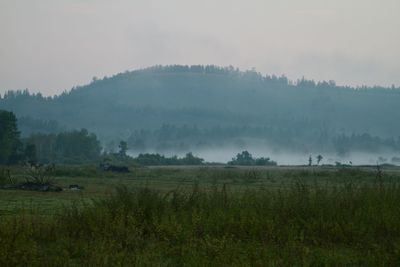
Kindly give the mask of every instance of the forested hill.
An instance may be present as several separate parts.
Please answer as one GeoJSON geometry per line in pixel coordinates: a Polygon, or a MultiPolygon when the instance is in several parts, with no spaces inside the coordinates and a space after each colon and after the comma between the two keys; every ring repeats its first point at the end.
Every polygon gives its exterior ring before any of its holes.
{"type": "Polygon", "coordinates": [[[166,124],[178,126],[187,125],[195,126],[201,129],[209,129],[215,127],[265,127],[280,132],[289,132],[305,136],[312,136],[367,133],[373,136],[396,137],[400,136],[400,88],[353,88],[336,86],[334,82],[316,82],[309,80],[289,81],[286,77],[266,76],[254,71],[240,71],[231,67],[223,68],[212,66],[158,66],[145,69],[122,73],[109,78],[95,79],[90,84],[74,88],[70,91],[50,98],[30,94],[26,91],[6,93],[0,100],[0,109],[13,111],[20,118],[32,123],[33,120],[56,121],[63,128],[86,128],[102,136],[119,135],[141,129],[156,129],[166,124]]]}

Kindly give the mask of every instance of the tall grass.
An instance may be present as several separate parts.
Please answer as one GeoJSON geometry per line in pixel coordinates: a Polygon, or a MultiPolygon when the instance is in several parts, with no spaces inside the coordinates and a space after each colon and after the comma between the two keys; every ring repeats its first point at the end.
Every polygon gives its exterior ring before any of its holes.
{"type": "Polygon", "coordinates": [[[131,190],[120,186],[110,198],[62,208],[55,216],[38,216],[33,212],[0,218],[0,266],[26,265],[33,266],[62,266],[69,265],[108,266],[298,266],[400,266],[400,187],[395,183],[360,185],[349,183],[343,186],[333,186],[307,185],[299,181],[290,187],[280,190],[261,189],[230,192],[226,186],[214,187],[206,190],[196,184],[190,192],[177,190],[163,193],[148,188],[131,190]]]}

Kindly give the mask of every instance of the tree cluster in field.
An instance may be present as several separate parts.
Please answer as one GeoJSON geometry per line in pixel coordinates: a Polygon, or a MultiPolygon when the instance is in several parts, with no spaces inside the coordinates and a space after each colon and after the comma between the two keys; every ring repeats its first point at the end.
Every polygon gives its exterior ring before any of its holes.
{"type": "Polygon", "coordinates": [[[27,162],[34,164],[38,162],[43,163],[61,163],[78,164],[97,161],[100,157],[101,153],[101,145],[95,134],[91,133],[84,129],[77,131],[69,131],[56,134],[33,134],[27,138],[21,138],[17,126],[17,120],[15,116],[12,112],[4,111],[0,111],[0,164],[18,164],[23,162],[27,162]]]}
{"type": "Polygon", "coordinates": [[[275,166],[278,164],[274,161],[273,161],[269,158],[259,157],[261,158],[253,158],[253,157],[248,151],[244,151],[242,152],[237,154],[237,156],[227,163],[230,165],[250,166],[275,166]]]}
{"type": "Polygon", "coordinates": [[[204,159],[195,156],[190,152],[181,158],[177,156],[166,157],[157,153],[141,153],[136,157],[132,157],[127,154],[128,147],[126,141],[120,141],[119,146],[119,151],[116,153],[106,151],[102,154],[102,158],[103,162],[109,162],[113,163],[117,165],[125,164],[130,165],[153,166],[166,165],[200,165],[204,164],[204,159]]]}
{"type": "MultiPolygon", "coordinates": [[[[176,156],[169,157],[159,154],[141,154],[135,158],[127,157],[128,146],[132,151],[143,151],[154,148],[159,151],[176,150],[186,151],[213,146],[229,145],[238,147],[246,145],[246,140],[242,140],[240,136],[245,135],[254,140],[263,136],[273,140],[271,148],[282,149],[290,143],[291,149],[296,150],[296,141],[285,143],[285,140],[295,140],[294,135],[290,138],[292,133],[278,130],[271,127],[216,127],[209,129],[201,129],[195,126],[179,126],[164,124],[161,128],[153,130],[142,130],[133,132],[128,139],[119,143],[118,147],[111,142],[107,143],[103,149],[96,135],[84,129],[78,130],[63,131],[56,133],[34,133],[26,137],[21,138],[17,119],[12,112],[0,111],[0,164],[15,164],[23,162],[57,163],[70,164],[95,163],[107,156],[117,160],[128,159],[131,163],[141,165],[198,165],[205,163],[203,159],[196,157],[189,153],[183,159],[176,156]],[[113,153],[118,148],[119,152],[113,153]]],[[[400,151],[400,139],[372,137],[367,134],[350,136],[342,135],[335,137],[332,142],[334,148],[338,155],[344,155],[352,151],[359,151],[378,152],[383,148],[394,151],[400,151]]],[[[245,150],[229,163],[235,165],[273,165],[277,163],[266,158],[254,159],[245,150]]],[[[379,157],[379,163],[385,163],[400,164],[400,158],[395,156],[390,159],[379,157]]],[[[317,157],[316,162],[318,166],[322,158],[317,157]]],[[[322,145],[324,138],[321,137],[318,142],[322,145]]],[[[49,122],[44,125],[56,125],[49,122]]],[[[302,147],[297,147],[298,151],[302,147]]]]}
{"type": "Polygon", "coordinates": [[[150,154],[148,153],[144,154],[140,154],[136,157],[132,159],[140,165],[154,165],[152,166],[161,165],[201,165],[204,163],[204,159],[195,156],[190,152],[183,156],[185,157],[180,158],[176,156],[168,157],[163,156],[165,155],[155,154],[150,154]]]}
{"type": "MultiPolygon", "coordinates": [[[[136,157],[131,157],[127,155],[128,147],[128,142],[122,141],[118,145],[119,150],[117,153],[104,151],[103,154],[100,143],[95,134],[89,133],[86,129],[47,134],[41,133],[33,134],[26,138],[20,138],[20,134],[17,127],[17,120],[15,116],[12,112],[4,111],[0,111],[0,164],[16,164],[24,162],[28,162],[33,165],[37,163],[50,163],[77,164],[92,163],[106,160],[123,164],[152,165],[201,165],[205,163],[203,159],[195,156],[190,152],[181,158],[176,156],[168,157],[158,154],[149,154],[151,153],[140,154],[136,157]]],[[[236,165],[276,165],[276,162],[272,161],[268,158],[253,158],[249,152],[245,151],[237,155],[237,157],[229,164],[236,165]]]]}
{"type": "Polygon", "coordinates": [[[34,147],[36,152],[36,156],[35,160],[39,162],[46,163],[52,162],[53,163],[76,164],[81,164],[95,162],[100,159],[102,148],[100,143],[95,134],[88,132],[85,128],[80,130],[76,130],[63,132],[56,134],[34,134],[23,140],[26,144],[34,147]]]}

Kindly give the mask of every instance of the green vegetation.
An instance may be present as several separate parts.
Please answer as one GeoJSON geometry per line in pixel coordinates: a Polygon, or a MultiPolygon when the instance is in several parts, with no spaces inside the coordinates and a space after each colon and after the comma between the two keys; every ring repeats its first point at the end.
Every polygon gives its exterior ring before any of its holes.
{"type": "Polygon", "coordinates": [[[133,162],[143,166],[149,166],[170,165],[202,165],[204,162],[204,160],[195,156],[190,152],[185,155],[185,157],[179,158],[177,156],[167,157],[157,154],[140,154],[135,158],[133,158],[133,162]]]}
{"type": "MultiPolygon", "coordinates": [[[[54,172],[54,182],[67,189],[69,184],[81,184],[85,189],[79,192],[67,190],[57,193],[48,193],[8,190],[2,190],[0,196],[0,266],[21,265],[37,266],[50,265],[129,265],[202,266],[206,265],[255,266],[332,265],[395,266],[399,264],[400,226],[399,213],[400,189],[396,181],[400,178],[398,169],[377,170],[369,169],[315,167],[307,168],[284,168],[250,167],[146,168],[132,169],[133,173],[123,174],[105,173],[93,166],[58,166],[54,172]]],[[[24,180],[29,173],[18,167],[10,167],[12,179],[24,180]]]]}
{"type": "Polygon", "coordinates": [[[14,114],[11,112],[0,110],[0,165],[5,164],[13,164],[17,163],[20,159],[22,155],[21,154],[22,145],[19,137],[20,134],[17,128],[17,120],[14,114]]]}
{"type": "MultiPolygon", "coordinates": [[[[57,193],[2,191],[0,197],[0,265],[54,266],[58,265],[121,266],[143,265],[158,266],[229,266],[361,266],[395,266],[399,264],[400,228],[400,188],[396,182],[399,177],[398,169],[383,171],[348,169],[338,169],[318,167],[300,169],[204,168],[172,168],[138,169],[132,174],[106,174],[91,167],[66,167],[58,167],[56,181],[61,185],[84,182],[85,189],[81,192],[66,191],[57,193]],[[23,206],[20,201],[26,201],[27,206],[23,206]],[[117,185],[117,190],[109,190],[117,185]]],[[[18,167],[12,170],[17,180],[25,175],[18,167]]]]}
{"type": "Polygon", "coordinates": [[[231,147],[240,144],[258,146],[262,144],[274,149],[282,149],[306,153],[337,153],[341,155],[357,151],[376,153],[387,150],[400,151],[399,124],[393,122],[400,120],[398,105],[400,101],[400,88],[365,87],[357,88],[338,86],[333,82],[317,82],[310,80],[291,81],[284,77],[263,75],[254,71],[240,71],[231,67],[225,68],[214,66],[159,66],[118,74],[110,78],[98,79],[87,85],[74,88],[70,91],[54,97],[44,97],[39,94],[31,94],[27,91],[10,91],[0,97],[0,109],[12,111],[20,118],[19,125],[23,138],[35,133],[57,134],[64,129],[68,130],[85,128],[96,134],[103,143],[107,151],[118,148],[118,144],[121,139],[128,141],[128,146],[139,152],[169,150],[194,151],[198,148],[231,147]]]}
{"type": "MultiPolygon", "coordinates": [[[[128,166],[159,166],[182,165],[201,165],[205,164],[204,159],[194,156],[191,152],[187,153],[184,157],[173,156],[169,157],[164,156],[157,153],[156,154],[148,153],[140,154],[136,157],[133,157],[126,155],[126,146],[117,153],[108,153],[106,152],[102,154],[102,161],[101,165],[108,164],[108,165],[121,166],[121,165],[128,166]]],[[[125,142],[120,142],[125,144],[125,142]]]]}
{"type": "Polygon", "coordinates": [[[59,126],[58,121],[52,120],[47,120],[33,119],[32,117],[28,116],[21,116],[23,117],[18,117],[18,128],[20,129],[22,137],[27,137],[33,134],[41,133],[46,134],[51,134],[51,133],[55,134],[67,130],[59,126]]]}
{"type": "Polygon", "coordinates": [[[6,111],[0,110],[0,165],[12,165],[26,163],[33,165],[37,163],[52,163],[75,164],[81,164],[97,162],[100,158],[102,149],[98,140],[95,134],[89,133],[86,129],[62,132],[55,134],[47,134],[39,133],[30,135],[28,138],[20,138],[20,133],[17,127],[17,120],[14,113],[6,111]]]}
{"type": "Polygon", "coordinates": [[[278,164],[274,161],[270,160],[270,158],[263,158],[265,157],[257,158],[253,158],[251,154],[247,151],[240,152],[242,153],[237,154],[236,158],[233,158],[232,161],[228,162],[228,164],[232,165],[251,166],[275,166],[278,164]]]}
{"type": "Polygon", "coordinates": [[[75,130],[73,131],[61,132],[57,134],[33,134],[22,141],[28,145],[35,147],[35,157],[38,162],[45,163],[83,164],[100,160],[101,150],[100,143],[95,134],[89,133],[85,128],[79,131],[75,130]]]}

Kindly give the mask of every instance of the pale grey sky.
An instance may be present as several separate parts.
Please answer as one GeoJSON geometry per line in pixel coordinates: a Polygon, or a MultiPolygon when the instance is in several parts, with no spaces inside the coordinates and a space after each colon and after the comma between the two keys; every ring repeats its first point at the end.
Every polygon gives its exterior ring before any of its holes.
{"type": "Polygon", "coordinates": [[[335,80],[338,84],[361,85],[400,85],[400,0],[196,0],[0,0],[0,94],[6,90],[28,88],[34,92],[41,91],[46,95],[58,93],[71,87],[89,82],[93,76],[101,77],[157,64],[202,64],[231,65],[244,69],[254,68],[263,73],[285,75],[292,79],[304,77],[319,80],[335,80]]]}

